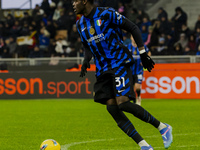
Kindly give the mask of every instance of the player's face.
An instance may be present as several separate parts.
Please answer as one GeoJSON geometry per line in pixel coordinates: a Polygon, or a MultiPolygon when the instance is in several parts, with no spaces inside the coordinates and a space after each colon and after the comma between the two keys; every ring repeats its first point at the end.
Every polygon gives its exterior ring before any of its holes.
{"type": "Polygon", "coordinates": [[[84,8],[85,8],[82,0],[72,0],[72,3],[74,11],[76,14],[83,14],[84,8]]]}

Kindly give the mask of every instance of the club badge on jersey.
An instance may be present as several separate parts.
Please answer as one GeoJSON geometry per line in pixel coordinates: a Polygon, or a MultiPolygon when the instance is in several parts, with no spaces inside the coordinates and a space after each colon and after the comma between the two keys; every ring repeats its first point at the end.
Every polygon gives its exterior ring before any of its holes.
{"type": "Polygon", "coordinates": [[[95,33],[95,29],[91,27],[89,31],[91,35],[94,35],[95,33]]]}

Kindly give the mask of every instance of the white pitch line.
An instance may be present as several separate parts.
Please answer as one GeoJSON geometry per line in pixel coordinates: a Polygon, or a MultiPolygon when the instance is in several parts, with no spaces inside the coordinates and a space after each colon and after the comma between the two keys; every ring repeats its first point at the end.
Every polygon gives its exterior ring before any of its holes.
{"type": "MultiPolygon", "coordinates": [[[[114,139],[100,139],[88,141],[76,142],[71,143],[63,145],[61,145],[61,149],[63,150],[67,150],[71,147],[77,145],[83,144],[90,143],[100,142],[110,140],[117,140],[122,138],[116,138],[114,139]]],[[[190,133],[188,134],[173,134],[173,136],[180,136],[195,135],[200,135],[200,133],[190,133]]],[[[183,145],[181,146],[174,146],[178,148],[191,147],[200,147],[200,145],[183,145]]],[[[145,136],[145,138],[152,138],[152,137],[156,138],[157,137],[161,137],[157,135],[152,135],[154,136],[145,136]]],[[[157,149],[163,149],[163,147],[154,147],[157,149]]],[[[108,149],[111,150],[116,150],[114,149],[108,149]]],[[[123,149],[119,149],[117,150],[121,150],[123,149]]],[[[107,149],[102,149],[105,150],[107,149]]]]}
{"type": "Polygon", "coordinates": [[[86,141],[78,142],[74,142],[69,144],[63,145],[61,145],[61,149],[64,150],[69,150],[67,149],[73,146],[87,143],[92,143],[105,141],[110,140],[117,140],[115,139],[99,139],[97,140],[86,141]]]}

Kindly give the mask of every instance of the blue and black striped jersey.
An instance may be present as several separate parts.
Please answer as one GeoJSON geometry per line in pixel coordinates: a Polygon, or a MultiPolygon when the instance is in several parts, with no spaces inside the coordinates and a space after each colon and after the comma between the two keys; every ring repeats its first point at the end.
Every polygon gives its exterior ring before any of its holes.
{"type": "MultiPolygon", "coordinates": [[[[96,64],[96,76],[100,75],[104,72],[109,70],[120,66],[120,65],[129,63],[134,62],[132,55],[128,48],[123,45],[122,29],[124,29],[131,32],[135,32],[135,36],[137,39],[138,35],[138,27],[134,24],[132,23],[123,16],[111,8],[99,7],[93,9],[91,13],[87,16],[82,16],[77,22],[77,28],[86,51],[88,50],[92,52],[95,64],[96,64]]],[[[136,41],[139,45],[143,46],[143,43],[139,36],[138,41],[136,41]]]]}
{"type": "MultiPolygon", "coordinates": [[[[132,65],[131,69],[132,71],[132,75],[144,74],[143,73],[143,66],[140,58],[140,54],[138,48],[134,47],[131,43],[127,46],[130,52],[131,52],[133,57],[135,61],[136,62],[132,65]]],[[[145,44],[144,46],[147,53],[148,53],[149,50],[147,46],[145,44]]]]}

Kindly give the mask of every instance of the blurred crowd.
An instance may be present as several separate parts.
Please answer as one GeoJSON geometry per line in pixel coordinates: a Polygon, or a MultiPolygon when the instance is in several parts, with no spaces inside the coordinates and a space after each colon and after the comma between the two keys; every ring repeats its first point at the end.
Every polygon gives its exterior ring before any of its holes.
{"type": "MultiPolygon", "coordinates": [[[[16,18],[12,15],[8,14],[5,19],[0,21],[0,58],[14,58],[16,57],[21,58],[52,57],[70,57],[83,56],[83,50],[82,43],[76,28],[76,20],[80,18],[80,15],[76,16],[73,11],[71,0],[52,0],[51,4],[48,0],[43,0],[41,4],[37,4],[31,12],[25,11],[22,18],[16,18]]],[[[132,5],[133,0],[114,0],[110,1],[106,0],[95,0],[95,6],[112,7],[138,25],[141,31],[144,43],[148,46],[153,56],[154,55],[200,55],[200,14],[197,19],[196,23],[191,30],[187,25],[187,20],[188,22],[187,13],[180,7],[176,7],[173,18],[168,18],[168,14],[163,8],[159,8],[158,11],[157,18],[150,20],[149,16],[144,9],[139,9],[135,7],[137,5],[132,5]]],[[[129,44],[131,34],[124,32],[124,45],[129,44]]]]}
{"type": "MultiPolygon", "coordinates": [[[[153,56],[154,55],[199,55],[200,51],[200,15],[199,15],[195,24],[193,28],[189,28],[187,25],[188,19],[187,11],[186,13],[181,7],[176,7],[174,11],[176,11],[175,12],[172,18],[168,18],[168,13],[162,8],[158,9],[157,17],[156,18],[151,20],[149,19],[149,15],[144,11],[133,8],[127,17],[133,22],[137,24],[141,31],[143,40],[145,44],[150,50],[153,56]]],[[[126,34],[125,39],[125,40],[129,41],[130,34],[126,34]]]]}

